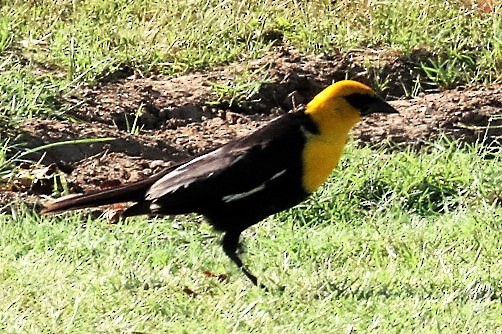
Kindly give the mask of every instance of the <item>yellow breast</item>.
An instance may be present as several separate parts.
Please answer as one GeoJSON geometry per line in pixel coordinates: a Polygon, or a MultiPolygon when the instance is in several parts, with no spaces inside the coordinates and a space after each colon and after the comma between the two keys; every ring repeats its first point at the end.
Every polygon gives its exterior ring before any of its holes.
{"type": "Polygon", "coordinates": [[[328,142],[324,141],[318,136],[317,136],[310,139],[305,146],[303,153],[303,188],[309,193],[316,191],[319,186],[325,181],[336,166],[337,165],[343,150],[347,136],[340,136],[337,141],[328,142]]]}

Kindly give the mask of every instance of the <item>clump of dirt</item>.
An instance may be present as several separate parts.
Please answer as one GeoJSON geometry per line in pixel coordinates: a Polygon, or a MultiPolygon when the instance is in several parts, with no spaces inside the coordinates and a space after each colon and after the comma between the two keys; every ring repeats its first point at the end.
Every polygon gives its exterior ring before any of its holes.
{"type": "MultiPolygon", "coordinates": [[[[290,49],[283,49],[256,60],[243,64],[232,64],[211,70],[193,72],[173,78],[158,76],[146,78],[131,75],[101,82],[92,87],[85,87],[67,101],[71,106],[67,115],[78,121],[72,122],[57,120],[32,120],[24,124],[20,140],[32,148],[46,144],[77,139],[114,137],[114,141],[60,145],[32,155],[31,159],[46,165],[54,164],[63,171],[70,190],[88,190],[109,182],[131,182],[148,176],[176,162],[180,162],[252,131],[272,118],[308,101],[328,84],[348,77],[368,83],[376,78],[385,84],[382,93],[400,111],[399,115],[370,117],[353,130],[354,137],[360,145],[377,144],[384,142],[415,146],[435,140],[439,136],[444,135],[470,143],[478,141],[491,142],[502,137],[502,84],[476,88],[461,88],[441,92],[434,90],[411,99],[396,99],[404,96],[406,91],[411,91],[417,77],[424,75],[416,65],[416,60],[377,50],[337,55],[306,56],[290,49]],[[214,92],[213,85],[230,85],[243,72],[263,74],[267,79],[256,92],[240,103],[221,102],[214,92]],[[382,65],[377,69],[363,65],[376,60],[382,65]]],[[[424,52],[417,52],[413,57],[419,57],[424,52]]]]}

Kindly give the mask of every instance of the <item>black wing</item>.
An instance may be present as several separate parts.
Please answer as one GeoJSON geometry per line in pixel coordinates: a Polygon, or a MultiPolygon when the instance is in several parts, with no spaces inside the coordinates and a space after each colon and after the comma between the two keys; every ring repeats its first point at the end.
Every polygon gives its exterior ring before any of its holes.
{"type": "MultiPolygon", "coordinates": [[[[282,189],[274,189],[283,193],[293,188],[302,193],[302,199],[305,193],[301,187],[302,173],[302,153],[307,134],[318,131],[308,116],[300,111],[281,116],[249,135],[231,142],[215,150],[191,160],[168,173],[154,183],[146,193],[146,200],[151,203],[150,208],[153,212],[168,214],[195,212],[206,214],[224,206],[224,211],[228,213],[228,207],[244,200],[257,199],[259,195],[265,191],[270,194],[271,187],[275,184],[282,189]]],[[[270,200],[270,196],[261,197],[270,200]]],[[[269,203],[275,208],[277,204],[269,203]]]]}

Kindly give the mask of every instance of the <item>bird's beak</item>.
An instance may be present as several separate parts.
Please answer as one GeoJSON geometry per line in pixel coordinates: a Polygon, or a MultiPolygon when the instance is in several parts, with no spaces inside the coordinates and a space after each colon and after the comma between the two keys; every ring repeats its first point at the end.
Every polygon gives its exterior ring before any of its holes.
{"type": "Polygon", "coordinates": [[[384,100],[380,98],[375,98],[372,102],[368,104],[364,111],[363,115],[367,115],[373,113],[383,113],[387,114],[398,113],[398,111],[384,100]]]}

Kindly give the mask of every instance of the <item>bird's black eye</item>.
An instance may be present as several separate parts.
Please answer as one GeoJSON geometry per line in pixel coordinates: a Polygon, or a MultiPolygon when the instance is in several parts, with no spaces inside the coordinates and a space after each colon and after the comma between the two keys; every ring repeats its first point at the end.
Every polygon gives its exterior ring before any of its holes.
{"type": "Polygon", "coordinates": [[[380,100],[378,97],[367,94],[354,93],[349,95],[345,96],[345,98],[350,105],[359,110],[360,110],[361,114],[364,115],[368,113],[368,110],[369,106],[380,100]]]}

